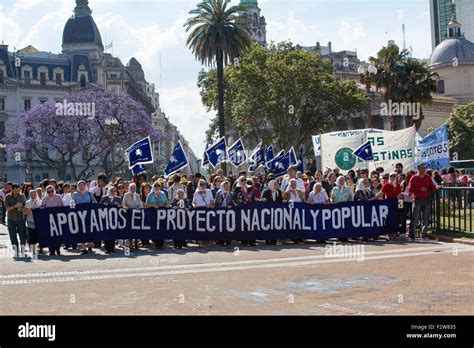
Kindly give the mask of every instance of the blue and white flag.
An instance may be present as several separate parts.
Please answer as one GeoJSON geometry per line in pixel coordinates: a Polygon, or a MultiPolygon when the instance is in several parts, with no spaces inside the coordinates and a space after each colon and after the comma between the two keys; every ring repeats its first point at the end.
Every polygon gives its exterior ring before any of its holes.
{"type": "Polygon", "coordinates": [[[139,164],[137,165],[136,165],[130,170],[132,170],[132,174],[135,176],[140,174],[146,171],[145,167],[143,165],[139,164]]]}
{"type": "MultiPolygon", "coordinates": [[[[276,167],[275,169],[275,164],[279,161],[283,159],[286,155],[285,151],[283,150],[275,156],[271,161],[267,163],[267,167],[269,172],[275,173],[276,167]]],[[[289,160],[289,157],[288,158],[289,160]]]]}
{"type": "Polygon", "coordinates": [[[140,164],[149,164],[153,163],[153,154],[150,137],[146,137],[132,145],[132,146],[125,150],[129,161],[129,169],[132,169],[135,165],[140,164]]]}
{"type": "Polygon", "coordinates": [[[209,164],[209,159],[207,153],[207,146],[206,149],[204,152],[203,160],[202,165],[203,166],[205,166],[209,164]]]}
{"type": "Polygon", "coordinates": [[[172,155],[168,164],[164,172],[165,179],[166,178],[167,178],[173,174],[180,171],[183,167],[184,168],[189,165],[189,162],[183,147],[180,142],[178,142],[173,151],[172,155]]]}
{"type": "Polygon", "coordinates": [[[369,161],[374,160],[373,152],[371,143],[372,142],[368,141],[362,145],[357,149],[352,154],[364,161],[369,161]]]}
{"type": "Polygon", "coordinates": [[[419,141],[417,145],[415,161],[416,166],[422,163],[426,165],[427,169],[438,170],[449,167],[450,165],[448,130],[447,125],[443,125],[419,141]]]}
{"type": "Polygon", "coordinates": [[[290,154],[284,154],[284,152],[283,151],[283,156],[277,157],[274,158],[276,159],[273,163],[273,172],[275,176],[276,180],[277,179],[287,174],[288,170],[290,166],[290,154]]]}
{"type": "Polygon", "coordinates": [[[266,150],[266,155],[265,160],[267,163],[271,161],[274,157],[274,152],[273,145],[270,145],[266,150]]]}
{"type": "Polygon", "coordinates": [[[227,147],[225,137],[223,137],[220,139],[206,151],[206,152],[208,156],[209,163],[214,167],[216,167],[219,163],[227,161],[227,147]]]}
{"type": "Polygon", "coordinates": [[[260,166],[265,165],[265,150],[264,146],[262,142],[260,142],[256,148],[254,150],[248,162],[252,165],[248,169],[249,172],[255,172],[260,166]]]}
{"type": "Polygon", "coordinates": [[[240,137],[228,150],[228,151],[227,155],[230,162],[236,167],[238,167],[243,163],[247,161],[247,154],[246,154],[244,145],[240,137]]]}

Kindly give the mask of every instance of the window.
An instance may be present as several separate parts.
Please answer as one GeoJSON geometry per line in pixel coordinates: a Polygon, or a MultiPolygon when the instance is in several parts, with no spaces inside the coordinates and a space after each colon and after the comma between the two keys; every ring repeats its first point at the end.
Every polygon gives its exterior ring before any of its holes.
{"type": "Polygon", "coordinates": [[[45,104],[46,103],[48,99],[40,99],[40,104],[45,104]]]}
{"type": "Polygon", "coordinates": [[[4,98],[0,98],[0,111],[4,111],[5,109],[5,100],[4,98]]]}
{"type": "Polygon", "coordinates": [[[30,71],[24,71],[24,83],[28,85],[30,84],[31,76],[31,75],[30,71]]]}
{"type": "Polygon", "coordinates": [[[438,83],[438,93],[441,94],[445,94],[445,84],[444,80],[439,80],[438,83]]]}
{"type": "Polygon", "coordinates": [[[24,109],[25,111],[31,109],[31,101],[32,100],[26,99],[24,101],[24,109]]]}
{"type": "Polygon", "coordinates": [[[43,86],[47,85],[46,84],[46,74],[45,72],[41,72],[40,75],[40,84],[43,86]]]}
{"type": "Polygon", "coordinates": [[[0,139],[3,139],[5,135],[5,121],[0,121],[0,139]]]}
{"type": "Polygon", "coordinates": [[[4,76],[4,71],[0,69],[0,84],[3,84],[5,79],[4,76]]]}
{"type": "Polygon", "coordinates": [[[35,177],[34,181],[37,183],[41,181],[41,176],[39,175],[35,175],[34,179],[35,177]]]}
{"type": "Polygon", "coordinates": [[[62,82],[62,77],[61,73],[56,73],[55,76],[56,85],[57,85],[61,86],[62,82]]]}
{"type": "Polygon", "coordinates": [[[42,177],[44,178],[41,180],[49,179],[49,173],[43,173],[42,177]]]}
{"type": "Polygon", "coordinates": [[[110,77],[112,79],[116,79],[117,78],[117,74],[111,74],[110,77]]]}

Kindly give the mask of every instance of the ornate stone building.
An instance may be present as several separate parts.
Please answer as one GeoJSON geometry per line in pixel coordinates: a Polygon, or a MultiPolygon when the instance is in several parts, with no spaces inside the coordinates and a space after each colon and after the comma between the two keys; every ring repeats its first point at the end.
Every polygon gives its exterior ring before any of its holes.
{"type": "Polygon", "coordinates": [[[240,5],[245,7],[247,10],[239,13],[241,20],[247,22],[251,31],[251,37],[253,41],[258,43],[263,46],[266,46],[267,42],[266,37],[267,32],[266,29],[266,21],[264,16],[261,16],[261,10],[258,6],[258,0],[241,0],[240,5]]]}
{"type": "MultiPolygon", "coordinates": [[[[0,181],[22,181],[26,179],[36,183],[45,178],[57,177],[57,172],[43,164],[30,162],[23,153],[19,162],[5,157],[4,137],[9,128],[16,126],[18,116],[23,112],[41,103],[53,103],[62,101],[67,94],[83,89],[106,89],[125,92],[143,105],[151,117],[159,108],[159,101],[154,93],[150,96],[147,90],[149,84],[145,79],[145,75],[140,63],[134,57],[124,66],[119,58],[104,52],[104,48],[99,30],[92,16],[92,12],[88,5],[88,0],[77,0],[73,16],[67,20],[63,32],[61,53],[42,52],[31,46],[17,51],[10,51],[8,45],[0,45],[0,181]]],[[[195,158],[192,150],[188,147],[189,157],[195,158]]],[[[66,180],[71,180],[71,174],[66,173],[66,180]]],[[[77,163],[81,164],[81,158],[77,158],[77,163]]]]}

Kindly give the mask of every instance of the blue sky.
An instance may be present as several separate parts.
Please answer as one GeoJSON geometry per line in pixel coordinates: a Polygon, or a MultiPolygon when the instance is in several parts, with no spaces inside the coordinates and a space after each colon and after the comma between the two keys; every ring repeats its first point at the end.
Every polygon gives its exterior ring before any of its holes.
{"type": "MultiPolygon", "coordinates": [[[[155,83],[159,90],[163,109],[188,140],[199,158],[204,150],[205,131],[212,114],[207,114],[201,104],[196,79],[201,66],[185,46],[186,34],[182,25],[197,2],[193,0],[90,0],[89,4],[104,41],[113,42],[113,54],[121,58],[124,65],[133,56],[142,63],[147,81],[155,83]],[[161,53],[161,72],[159,58],[161,53]]],[[[330,40],[334,50],[357,50],[360,58],[365,59],[375,54],[390,38],[402,45],[402,23],[407,27],[407,47],[412,46],[414,57],[427,58],[431,55],[431,38],[428,0],[260,0],[259,5],[267,21],[267,40],[281,41],[288,40],[304,45],[314,45],[318,41],[324,46],[330,40]]],[[[74,0],[0,0],[0,39],[11,47],[21,48],[31,44],[39,50],[57,53],[61,51],[62,30],[75,5],[74,0]]]]}

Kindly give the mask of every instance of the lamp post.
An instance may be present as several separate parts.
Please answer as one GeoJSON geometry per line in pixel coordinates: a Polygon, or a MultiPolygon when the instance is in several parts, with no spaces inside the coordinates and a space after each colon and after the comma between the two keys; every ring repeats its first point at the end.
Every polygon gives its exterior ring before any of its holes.
{"type": "Polygon", "coordinates": [[[120,128],[120,124],[116,118],[117,117],[107,117],[105,120],[105,126],[106,130],[110,132],[109,134],[110,136],[111,156],[112,174],[112,180],[114,183],[115,179],[115,158],[114,154],[115,148],[115,131],[119,129],[120,128]]]}
{"type": "Polygon", "coordinates": [[[358,72],[360,75],[361,79],[361,83],[365,84],[366,88],[367,99],[368,107],[367,111],[368,115],[368,126],[369,128],[373,128],[372,112],[371,108],[372,106],[372,99],[370,98],[370,94],[373,78],[375,74],[376,74],[378,70],[376,66],[371,63],[368,68],[362,65],[358,68],[358,72]]]}

